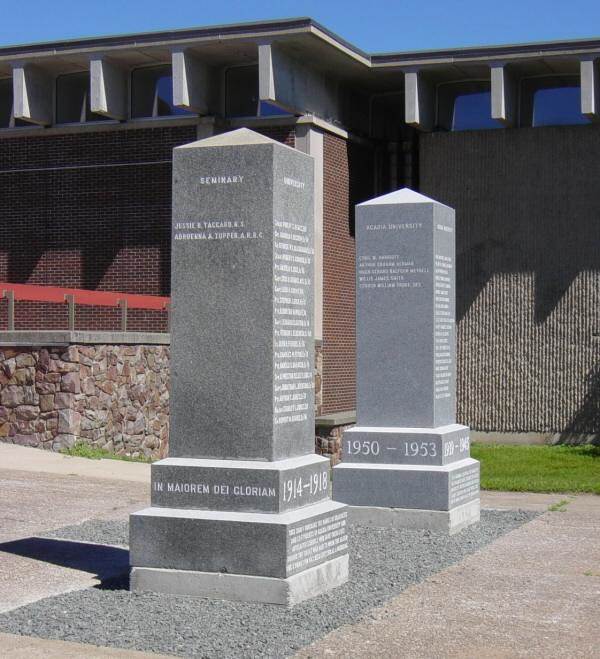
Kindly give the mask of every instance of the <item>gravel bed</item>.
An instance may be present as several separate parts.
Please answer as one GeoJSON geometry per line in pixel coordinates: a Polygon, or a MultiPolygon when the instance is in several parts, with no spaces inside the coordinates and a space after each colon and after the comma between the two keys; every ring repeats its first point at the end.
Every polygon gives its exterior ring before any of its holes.
{"type": "MultiPolygon", "coordinates": [[[[505,533],[533,519],[537,513],[517,511],[482,511],[481,523],[451,537],[424,531],[351,527],[350,534],[351,575],[347,584],[288,610],[281,606],[226,602],[162,595],[129,593],[127,576],[97,588],[73,592],[42,600],[0,615],[0,631],[17,634],[191,657],[285,657],[340,626],[368,616],[371,609],[381,605],[411,585],[463,559],[505,533]]],[[[122,544],[127,540],[127,523],[94,521],[56,531],[53,536],[82,541],[122,544]]]]}
{"type": "Polygon", "coordinates": [[[126,547],[128,547],[129,540],[128,535],[128,521],[123,521],[89,520],[80,524],[63,527],[49,532],[46,532],[41,536],[45,538],[62,539],[66,539],[78,542],[85,542],[126,547]]]}

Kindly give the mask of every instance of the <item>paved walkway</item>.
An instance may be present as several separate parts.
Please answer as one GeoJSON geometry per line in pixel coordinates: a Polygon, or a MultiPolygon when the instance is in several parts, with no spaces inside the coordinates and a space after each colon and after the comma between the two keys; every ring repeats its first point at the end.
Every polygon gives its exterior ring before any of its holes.
{"type": "Polygon", "coordinates": [[[87,563],[78,565],[75,560],[76,548],[72,547],[72,556],[64,555],[64,544],[53,552],[52,540],[45,544],[30,539],[50,530],[92,519],[126,519],[129,512],[149,505],[149,465],[111,460],[92,460],[65,456],[36,449],[0,444],[0,543],[10,543],[3,552],[0,544],[0,612],[8,610],[52,595],[93,586],[118,571],[122,571],[122,556],[113,552],[97,552],[87,563]],[[41,553],[47,554],[46,561],[42,559],[41,553]]]}
{"type": "Polygon", "coordinates": [[[145,463],[131,462],[120,460],[96,460],[74,457],[48,451],[0,442],[0,469],[19,470],[35,473],[49,473],[67,476],[80,476],[86,478],[91,478],[143,483],[150,483],[150,465],[145,463]]]}
{"type": "MultiPolygon", "coordinates": [[[[508,534],[461,562],[408,589],[383,607],[373,611],[368,620],[340,628],[299,653],[297,657],[392,658],[460,657],[477,658],[505,657],[584,658],[600,658],[600,496],[573,496],[562,512],[549,512],[508,534]]],[[[546,504],[542,496],[498,494],[492,498],[499,505],[505,502],[518,502],[521,508],[546,504]]]]}
{"type": "MultiPolygon", "coordinates": [[[[561,512],[550,512],[514,531],[456,565],[411,588],[360,623],[339,629],[301,652],[299,657],[573,657],[600,658],[600,634],[597,622],[600,603],[600,497],[517,493],[483,492],[482,507],[547,511],[550,506],[568,500],[561,512]]],[[[20,541],[69,524],[76,524],[89,519],[125,519],[130,512],[149,504],[149,466],[145,464],[69,457],[0,443],[0,543],[20,541]]],[[[38,557],[28,544],[28,551],[0,551],[0,612],[46,597],[91,586],[110,575],[110,569],[123,569],[110,551],[94,557],[93,565],[75,565],[60,557],[49,561],[46,547],[38,557]]],[[[1,657],[143,657],[140,653],[0,634],[1,657]]]]}
{"type": "Polygon", "coordinates": [[[70,642],[33,638],[0,633],[0,655],[6,659],[78,659],[84,657],[88,659],[106,658],[121,659],[156,659],[167,658],[167,655],[150,654],[127,650],[119,650],[115,648],[100,647],[70,642]]]}

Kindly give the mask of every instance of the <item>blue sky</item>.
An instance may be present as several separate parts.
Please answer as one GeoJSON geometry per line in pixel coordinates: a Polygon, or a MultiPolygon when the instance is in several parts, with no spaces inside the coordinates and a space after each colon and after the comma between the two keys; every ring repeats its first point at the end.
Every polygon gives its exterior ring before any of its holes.
{"type": "Polygon", "coordinates": [[[276,2],[261,0],[24,0],[13,2],[2,0],[5,5],[0,24],[0,45],[4,45],[101,35],[169,29],[288,17],[311,16],[338,34],[366,51],[410,50],[561,39],[600,37],[600,0],[506,0],[502,2],[486,0],[309,0],[280,0],[276,2]]]}

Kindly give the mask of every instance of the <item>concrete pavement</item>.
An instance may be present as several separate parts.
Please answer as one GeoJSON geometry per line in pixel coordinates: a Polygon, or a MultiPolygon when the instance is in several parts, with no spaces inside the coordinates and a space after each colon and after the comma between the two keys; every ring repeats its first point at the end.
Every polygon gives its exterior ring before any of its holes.
{"type": "Polygon", "coordinates": [[[3,658],[8,659],[78,659],[82,657],[89,659],[104,659],[109,657],[113,659],[160,659],[168,657],[165,655],[151,654],[133,651],[87,645],[77,643],[20,636],[0,633],[0,652],[3,658]]]}
{"type": "MultiPolygon", "coordinates": [[[[461,562],[410,588],[359,623],[342,627],[298,653],[297,657],[305,659],[318,657],[369,658],[471,657],[475,659],[497,657],[600,658],[600,627],[597,622],[600,603],[600,496],[574,496],[562,511],[549,512],[504,536],[461,562]]],[[[520,507],[545,505],[550,499],[542,502],[544,496],[512,495],[506,498],[509,502],[519,501],[520,507]]],[[[504,496],[490,497],[499,505],[504,496]]]]}
{"type": "Polygon", "coordinates": [[[112,460],[93,460],[71,457],[30,448],[0,443],[0,544],[0,582],[0,611],[4,611],[63,592],[90,587],[126,569],[127,557],[124,550],[96,549],[92,560],[89,551],[82,552],[76,545],[35,539],[39,535],[54,529],[92,519],[126,519],[129,513],[147,505],[149,498],[149,465],[112,460]],[[80,556],[89,556],[83,561],[80,556]]]}
{"type": "MultiPolygon", "coordinates": [[[[545,513],[454,566],[409,589],[358,624],[341,628],[300,652],[299,657],[500,657],[527,656],[600,658],[600,635],[596,624],[600,592],[600,497],[548,494],[482,492],[483,508],[536,510],[545,513]],[[560,512],[543,512],[564,501],[560,512]]],[[[75,458],[0,443],[0,543],[11,543],[0,549],[0,610],[7,610],[48,596],[92,586],[127,566],[123,549],[99,546],[84,552],[74,543],[35,540],[46,531],[91,519],[126,519],[130,512],[147,505],[149,498],[149,464],[75,458]]],[[[8,657],[143,657],[141,653],[0,634],[0,655],[8,657]]]]}
{"type": "Polygon", "coordinates": [[[26,471],[32,473],[49,473],[67,476],[79,476],[85,478],[91,478],[143,483],[150,483],[150,464],[107,459],[95,460],[69,456],[58,453],[0,442],[0,470],[11,470],[26,471]]]}

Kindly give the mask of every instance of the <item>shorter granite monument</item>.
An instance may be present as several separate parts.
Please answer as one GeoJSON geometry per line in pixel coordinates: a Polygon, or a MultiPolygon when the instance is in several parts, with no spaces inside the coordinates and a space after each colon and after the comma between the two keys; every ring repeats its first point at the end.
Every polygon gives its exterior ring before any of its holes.
{"type": "Polygon", "coordinates": [[[351,518],[362,523],[442,530],[453,533],[479,520],[479,463],[470,457],[469,429],[455,422],[455,231],[454,210],[406,188],[357,205],[356,209],[357,425],[343,433],[342,462],[333,469],[333,499],[349,504],[351,518]]]}
{"type": "Polygon", "coordinates": [[[131,589],[290,605],[344,583],[348,578],[347,507],[329,498],[329,460],[314,454],[313,205],[313,158],[245,128],[175,148],[173,165],[171,413],[169,457],[151,465],[151,507],[130,516],[131,589]]]}

